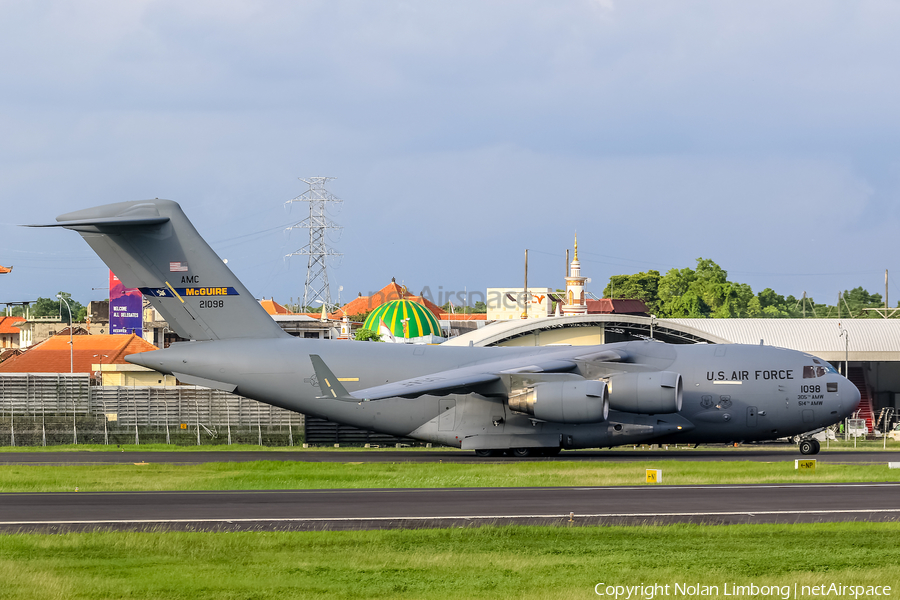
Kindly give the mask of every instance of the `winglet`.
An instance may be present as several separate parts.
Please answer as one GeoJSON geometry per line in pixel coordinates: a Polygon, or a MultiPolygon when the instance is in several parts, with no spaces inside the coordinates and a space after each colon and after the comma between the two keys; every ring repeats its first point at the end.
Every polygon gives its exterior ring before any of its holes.
{"type": "Polygon", "coordinates": [[[319,355],[313,354],[309,355],[322,395],[318,398],[333,398],[337,400],[349,402],[361,402],[366,400],[353,397],[346,390],[342,384],[325,363],[319,355]]]}

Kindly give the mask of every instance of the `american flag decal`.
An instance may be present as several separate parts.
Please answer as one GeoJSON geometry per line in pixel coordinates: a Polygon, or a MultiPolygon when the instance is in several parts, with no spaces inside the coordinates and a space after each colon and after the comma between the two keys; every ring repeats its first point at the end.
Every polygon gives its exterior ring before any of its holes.
{"type": "Polygon", "coordinates": [[[188,271],[188,266],[186,263],[178,262],[170,262],[170,267],[169,265],[170,272],[184,272],[188,271]]]}

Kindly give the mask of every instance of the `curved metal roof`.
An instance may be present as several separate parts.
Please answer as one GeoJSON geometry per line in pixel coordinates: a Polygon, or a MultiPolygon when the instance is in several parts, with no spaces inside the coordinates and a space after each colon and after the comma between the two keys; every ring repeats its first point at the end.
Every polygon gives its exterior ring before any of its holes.
{"type": "MultiPolygon", "coordinates": [[[[452,339],[444,343],[450,345],[465,345],[490,346],[538,331],[566,328],[585,327],[605,327],[609,330],[621,328],[636,333],[635,337],[647,337],[650,329],[650,318],[632,315],[593,314],[588,315],[553,317],[530,319],[517,319],[496,321],[474,331],[452,339]]],[[[717,343],[728,343],[728,340],[714,335],[686,324],[680,324],[667,330],[668,335],[686,343],[706,342],[717,343]]],[[[653,327],[663,332],[665,320],[655,319],[653,327]]]]}
{"type": "MultiPolygon", "coordinates": [[[[799,350],[833,361],[845,360],[845,350],[850,361],[900,361],[900,320],[882,319],[654,319],[653,328],[662,337],[673,338],[683,342],[762,344],[799,350]],[[847,338],[841,336],[842,330],[846,330],[847,338]]],[[[521,320],[499,321],[444,343],[452,345],[468,345],[485,346],[494,345],[537,331],[569,327],[602,326],[608,331],[622,332],[637,338],[646,337],[649,332],[650,317],[606,314],[521,320]]]]}

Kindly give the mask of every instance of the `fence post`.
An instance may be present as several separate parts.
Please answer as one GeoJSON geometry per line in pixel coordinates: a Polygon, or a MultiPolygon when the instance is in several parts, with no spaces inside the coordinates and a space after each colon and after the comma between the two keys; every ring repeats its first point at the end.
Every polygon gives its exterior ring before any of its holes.
{"type": "Polygon", "coordinates": [[[134,410],[135,438],[135,444],[139,445],[138,416],[138,412],[136,400],[136,394],[133,387],[131,393],[132,398],[132,402],[134,410]]]}
{"type": "Polygon", "coordinates": [[[224,401],[226,406],[227,424],[227,444],[232,446],[232,438],[230,426],[230,416],[229,397],[225,397],[224,401]]]}

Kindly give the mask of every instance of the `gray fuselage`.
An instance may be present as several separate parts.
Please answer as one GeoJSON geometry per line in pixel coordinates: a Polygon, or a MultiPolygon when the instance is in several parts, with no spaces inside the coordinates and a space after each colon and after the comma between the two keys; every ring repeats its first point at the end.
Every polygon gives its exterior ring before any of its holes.
{"type": "Polygon", "coordinates": [[[409,345],[285,338],[277,339],[242,339],[185,343],[128,358],[134,362],[166,373],[185,374],[234,386],[236,393],[290,410],[380,432],[459,447],[503,447],[519,439],[558,438],[563,448],[602,447],[644,442],[710,443],[766,440],[796,435],[833,424],[852,414],[859,402],[859,391],[826,362],[802,352],[764,346],[732,345],[674,345],[646,340],[592,347],[483,348],[409,345]],[[547,422],[510,410],[504,393],[492,392],[392,398],[369,402],[342,402],[322,397],[309,356],[320,355],[350,392],[447,370],[510,359],[527,365],[529,357],[566,359],[607,348],[625,351],[631,362],[655,369],[679,372],[684,381],[683,407],[675,414],[638,414],[612,410],[604,422],[576,425],[547,422]]]}

